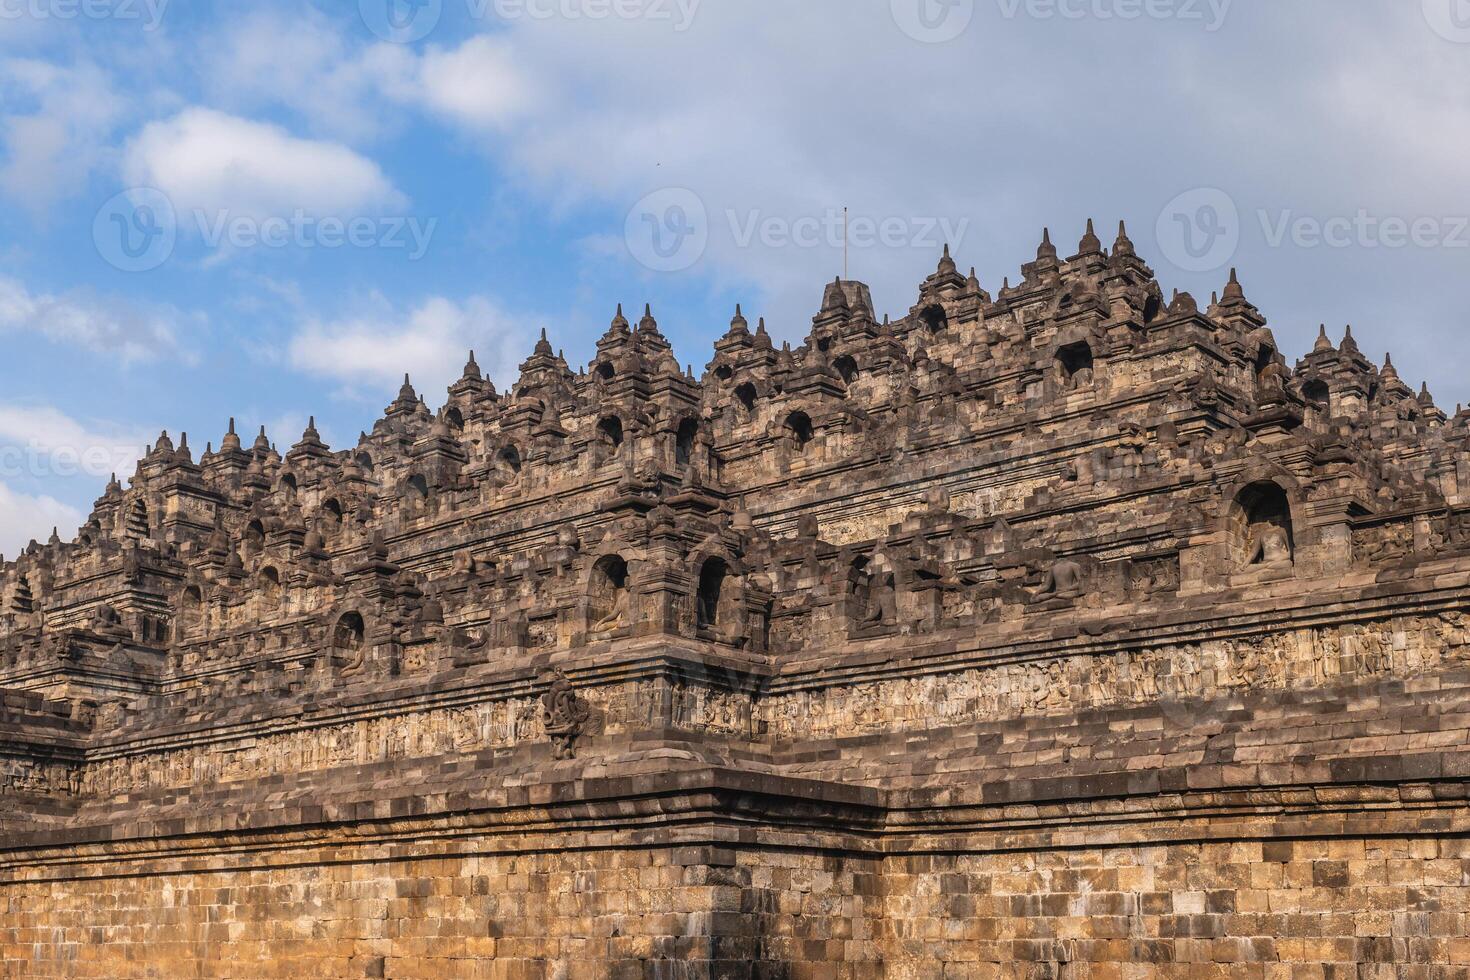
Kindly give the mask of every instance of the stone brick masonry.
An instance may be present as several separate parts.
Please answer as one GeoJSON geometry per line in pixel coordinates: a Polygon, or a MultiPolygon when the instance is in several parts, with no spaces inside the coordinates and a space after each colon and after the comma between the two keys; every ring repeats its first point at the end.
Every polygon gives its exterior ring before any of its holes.
{"type": "Polygon", "coordinates": [[[945,254],[906,317],[879,321],[862,283],[830,283],[804,345],[779,347],[737,312],[700,381],[682,369],[649,312],[634,326],[619,312],[586,369],[574,372],[544,337],[503,394],[471,362],[435,413],[409,383],[353,449],[332,451],[311,427],[282,456],[263,431],[248,449],[233,429],[199,456],[162,434],[125,487],[113,479],[74,540],[33,544],[0,571],[0,976],[21,978],[455,978],[699,980],[718,978],[1470,978],[1470,493],[1470,412],[1449,416],[1343,337],[1288,365],[1235,274],[1209,305],[1163,292],[1123,231],[1106,251],[1091,228],[1065,261],[1049,241],[994,298],[945,254]]]}

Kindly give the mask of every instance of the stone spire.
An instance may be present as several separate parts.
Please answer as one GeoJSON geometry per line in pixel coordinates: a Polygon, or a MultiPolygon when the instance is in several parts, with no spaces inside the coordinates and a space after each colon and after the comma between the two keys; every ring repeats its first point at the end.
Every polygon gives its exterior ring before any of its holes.
{"type": "Polygon", "coordinates": [[[730,326],[727,336],[735,336],[748,334],[748,322],[742,312],[741,305],[737,303],[734,314],[730,322],[730,326]]]}
{"type": "Polygon", "coordinates": [[[268,453],[271,449],[271,445],[267,435],[265,426],[261,424],[258,436],[254,441],[252,448],[255,453],[260,454],[268,453]]]}
{"type": "Polygon", "coordinates": [[[845,313],[849,311],[849,306],[842,280],[838,277],[828,285],[824,293],[822,304],[821,313],[825,314],[832,313],[845,313]]]}
{"type": "Polygon", "coordinates": [[[1399,380],[1399,376],[1391,361],[1391,352],[1386,352],[1382,368],[1380,373],[1383,380],[1399,380]]]}
{"type": "Polygon", "coordinates": [[[976,269],[972,266],[967,277],[965,290],[968,295],[978,297],[987,302],[989,298],[981,286],[976,273],[976,269]]]}
{"type": "Polygon", "coordinates": [[[234,417],[230,417],[228,424],[227,432],[221,442],[221,452],[231,452],[241,450],[241,442],[236,430],[236,423],[234,417]]]}
{"type": "Polygon", "coordinates": [[[409,374],[405,373],[403,382],[394,401],[390,405],[386,411],[386,415],[390,417],[404,415],[411,415],[417,412],[419,405],[419,397],[411,382],[409,374]]]}
{"type": "Polygon", "coordinates": [[[479,366],[477,363],[473,349],[471,349],[462,374],[463,378],[479,380],[483,377],[479,366]]]}
{"type": "Polygon", "coordinates": [[[941,277],[947,277],[957,275],[957,266],[951,255],[950,247],[948,243],[944,243],[943,252],[938,264],[937,271],[937,275],[941,277]]]}
{"type": "Polygon", "coordinates": [[[193,460],[188,444],[187,432],[181,432],[180,442],[174,453],[174,459],[177,464],[186,465],[193,465],[193,460]]]}
{"type": "Polygon", "coordinates": [[[643,315],[640,319],[637,329],[640,334],[649,333],[658,334],[658,328],[657,323],[651,311],[651,304],[646,303],[643,315]]]}
{"type": "Polygon", "coordinates": [[[1050,238],[1049,227],[1044,227],[1043,232],[1043,239],[1037,250],[1037,260],[1056,260],[1058,253],[1050,238]]]}
{"type": "Polygon", "coordinates": [[[1232,267],[1230,273],[1229,280],[1224,290],[1222,301],[1222,305],[1239,305],[1247,302],[1243,289],[1239,281],[1236,268],[1232,267]]]}
{"type": "Polygon", "coordinates": [[[1101,242],[1095,232],[1093,220],[1088,218],[1085,232],[1079,243],[1078,252],[1082,255],[1089,255],[1101,253],[1101,242]]]}
{"type": "Polygon", "coordinates": [[[1338,348],[1342,353],[1349,354],[1359,355],[1360,351],[1352,335],[1351,325],[1349,323],[1346,327],[1343,339],[1338,348]]]}
{"type": "Polygon", "coordinates": [[[1327,334],[1324,323],[1319,326],[1319,334],[1314,344],[1313,353],[1333,352],[1334,348],[1327,334]]]}
{"type": "Polygon", "coordinates": [[[288,451],[287,459],[292,461],[305,457],[320,457],[328,454],[328,448],[322,440],[315,426],[314,416],[310,416],[308,423],[299,442],[288,451]]]}
{"type": "Polygon", "coordinates": [[[1127,234],[1124,220],[1119,220],[1118,233],[1113,246],[1113,256],[1119,256],[1136,257],[1136,252],[1134,246],[1127,234]]]}

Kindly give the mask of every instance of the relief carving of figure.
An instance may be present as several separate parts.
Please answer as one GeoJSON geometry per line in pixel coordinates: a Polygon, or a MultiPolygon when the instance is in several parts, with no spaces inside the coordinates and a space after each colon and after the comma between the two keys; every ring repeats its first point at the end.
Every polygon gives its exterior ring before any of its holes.
{"type": "Polygon", "coordinates": [[[613,606],[609,613],[596,622],[591,629],[595,633],[605,632],[617,629],[623,626],[626,618],[628,599],[627,589],[617,589],[614,594],[613,606]]]}
{"type": "Polygon", "coordinates": [[[1048,569],[1040,586],[1033,595],[1033,599],[1038,601],[1048,599],[1076,599],[1084,593],[1084,571],[1079,563],[1070,559],[1063,559],[1056,562],[1048,569]]]}
{"type": "Polygon", "coordinates": [[[1281,562],[1290,562],[1292,558],[1290,542],[1286,532],[1282,527],[1274,524],[1261,524],[1252,529],[1252,539],[1248,553],[1246,565],[1273,564],[1281,562]]]}
{"type": "Polygon", "coordinates": [[[551,688],[541,697],[543,724],[553,743],[554,758],[558,760],[574,758],[574,741],[582,732],[590,716],[590,708],[575,692],[565,674],[559,668],[554,674],[551,688]]]}
{"type": "Polygon", "coordinates": [[[897,616],[894,577],[892,572],[874,569],[869,565],[854,565],[850,571],[851,590],[860,610],[859,628],[869,628],[896,621],[897,616]]]}

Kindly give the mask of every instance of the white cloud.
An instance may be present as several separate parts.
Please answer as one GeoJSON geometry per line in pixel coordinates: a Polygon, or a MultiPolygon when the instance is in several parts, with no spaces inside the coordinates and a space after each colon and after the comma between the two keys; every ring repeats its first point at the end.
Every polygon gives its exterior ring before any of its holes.
{"type": "Polygon", "coordinates": [[[63,296],[32,292],[21,281],[0,275],[0,333],[10,332],[36,335],[56,343],[113,355],[124,365],[165,356],[191,357],[186,333],[204,327],[202,316],[187,316],[169,305],[146,306],[119,299],[103,299],[80,292],[63,296]]]}
{"type": "Polygon", "coordinates": [[[513,45],[507,37],[482,35],[471,38],[455,49],[431,48],[423,56],[418,77],[418,98],[431,110],[459,124],[474,127],[498,127],[527,115],[533,104],[533,90],[523,71],[515,62],[513,45]]]}
{"type": "Polygon", "coordinates": [[[107,156],[106,144],[125,112],[125,103],[104,71],[88,63],[69,67],[32,59],[10,59],[0,62],[0,101],[16,109],[0,117],[5,152],[0,167],[0,190],[31,212],[41,213],[60,198],[76,192],[88,176],[107,156]]]}
{"type": "Polygon", "coordinates": [[[213,43],[201,46],[200,69],[213,104],[224,106],[286,106],[303,119],[313,131],[353,142],[376,137],[392,124],[393,95],[413,87],[418,65],[410,47],[383,42],[355,48],[323,14],[304,6],[288,11],[265,9],[231,15],[213,43]]]}
{"type": "Polygon", "coordinates": [[[469,349],[473,349],[484,374],[503,386],[514,377],[519,361],[529,352],[529,333],[523,320],[513,317],[484,297],[473,297],[461,304],[442,297],[431,297],[409,312],[400,313],[381,297],[373,297],[361,314],[331,321],[309,320],[297,332],[289,346],[289,361],[295,369],[336,380],[354,392],[369,384],[377,394],[395,391],[405,372],[412,374],[417,390],[431,401],[456,378],[469,349]]]}
{"type": "Polygon", "coordinates": [[[406,201],[375,163],[341,144],[295,137],[280,127],[193,106],[167,120],[149,124],[127,144],[124,160],[124,179],[132,185],[155,187],[168,195],[177,211],[246,216],[254,218],[288,217],[298,211],[344,218],[404,207],[406,201]]]}
{"type": "Polygon", "coordinates": [[[14,490],[4,482],[0,482],[0,553],[12,557],[24,549],[31,540],[45,541],[55,526],[62,537],[69,540],[84,518],[80,511],[47,495],[32,496],[14,490]]]}
{"type": "Polygon", "coordinates": [[[199,66],[213,104],[249,108],[282,107],[301,118],[312,131],[354,142],[376,139],[402,122],[405,109],[423,109],[450,122],[475,129],[494,128],[526,115],[537,98],[518,62],[509,35],[478,35],[454,47],[431,45],[420,55],[408,46],[383,42],[358,44],[321,13],[307,9],[282,10],[266,8],[230,22],[199,66]]]}

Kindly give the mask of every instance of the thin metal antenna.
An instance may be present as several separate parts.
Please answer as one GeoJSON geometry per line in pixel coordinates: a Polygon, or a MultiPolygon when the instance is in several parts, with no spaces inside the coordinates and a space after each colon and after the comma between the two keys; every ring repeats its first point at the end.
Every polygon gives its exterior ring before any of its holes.
{"type": "Polygon", "coordinates": [[[844,206],[843,212],[844,216],[843,233],[843,280],[849,279],[849,258],[848,207],[844,206]]]}

